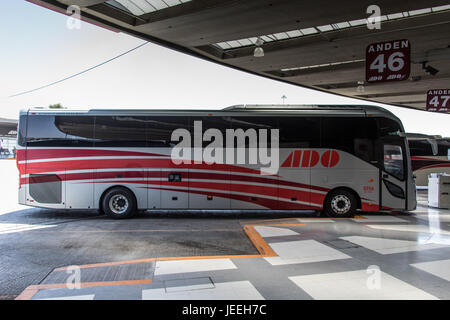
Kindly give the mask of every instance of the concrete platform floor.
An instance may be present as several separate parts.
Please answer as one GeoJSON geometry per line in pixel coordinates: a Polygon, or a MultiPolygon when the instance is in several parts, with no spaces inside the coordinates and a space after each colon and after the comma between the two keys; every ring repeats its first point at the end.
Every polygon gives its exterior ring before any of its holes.
{"type": "Polygon", "coordinates": [[[4,299],[182,299],[443,299],[450,299],[450,210],[437,210],[426,207],[426,193],[419,193],[420,206],[414,212],[391,215],[381,213],[361,215],[352,219],[320,219],[310,213],[254,214],[221,213],[211,215],[188,213],[171,213],[145,214],[131,220],[114,221],[90,212],[62,212],[18,207],[14,203],[16,198],[14,168],[3,171],[10,163],[1,162],[3,193],[7,195],[3,200],[0,217],[0,296],[4,299]]]}

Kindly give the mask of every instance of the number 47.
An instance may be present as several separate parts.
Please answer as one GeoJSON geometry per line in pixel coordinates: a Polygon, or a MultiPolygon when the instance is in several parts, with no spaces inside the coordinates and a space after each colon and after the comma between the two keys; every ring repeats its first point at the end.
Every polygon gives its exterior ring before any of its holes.
{"type": "MultiPolygon", "coordinates": [[[[435,106],[433,107],[438,107],[440,102],[439,100],[439,96],[434,96],[429,102],[429,104],[435,106]]],[[[441,96],[442,100],[442,107],[446,107],[447,105],[447,103],[450,99],[450,95],[446,95],[448,96],[441,96]]]]}

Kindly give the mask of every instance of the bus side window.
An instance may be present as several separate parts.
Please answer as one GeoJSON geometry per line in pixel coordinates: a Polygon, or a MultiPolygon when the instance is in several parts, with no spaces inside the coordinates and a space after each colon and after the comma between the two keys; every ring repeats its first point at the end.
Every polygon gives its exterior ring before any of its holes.
{"type": "Polygon", "coordinates": [[[362,117],[328,117],[323,118],[322,135],[322,147],[342,150],[354,155],[365,161],[371,161],[376,160],[374,148],[375,150],[376,128],[376,120],[362,117]]]}
{"type": "Polygon", "coordinates": [[[403,181],[404,175],[404,171],[402,148],[397,145],[384,145],[384,167],[385,171],[399,179],[403,181]]]}
{"type": "Polygon", "coordinates": [[[374,147],[373,140],[369,139],[359,138],[355,138],[354,142],[355,154],[358,157],[368,162],[374,159],[374,147]]]}

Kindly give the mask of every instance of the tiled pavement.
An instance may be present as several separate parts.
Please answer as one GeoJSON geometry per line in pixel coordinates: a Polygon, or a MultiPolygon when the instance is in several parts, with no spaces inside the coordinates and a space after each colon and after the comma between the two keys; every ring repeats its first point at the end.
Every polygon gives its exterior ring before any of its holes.
{"type": "Polygon", "coordinates": [[[380,213],[363,215],[354,219],[293,218],[280,220],[265,220],[247,225],[247,233],[259,251],[261,255],[208,257],[160,258],[82,266],[80,270],[81,288],[68,289],[66,283],[72,284],[74,270],[56,269],[38,286],[30,286],[19,298],[34,299],[165,299],[231,299],[235,300],[282,299],[450,299],[450,210],[427,209],[422,202],[418,209],[411,213],[392,215],[380,213]]]}

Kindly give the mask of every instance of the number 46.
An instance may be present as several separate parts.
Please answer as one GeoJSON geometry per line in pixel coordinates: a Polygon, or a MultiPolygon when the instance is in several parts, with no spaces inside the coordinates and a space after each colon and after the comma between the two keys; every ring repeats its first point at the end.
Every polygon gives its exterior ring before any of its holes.
{"type": "MultiPolygon", "coordinates": [[[[395,52],[390,55],[387,62],[387,66],[390,71],[396,72],[400,70],[404,67],[404,54],[401,52],[395,52]]],[[[385,60],[385,54],[379,54],[373,62],[371,63],[370,68],[372,70],[378,70],[378,73],[383,73],[386,67],[385,60]]]]}

